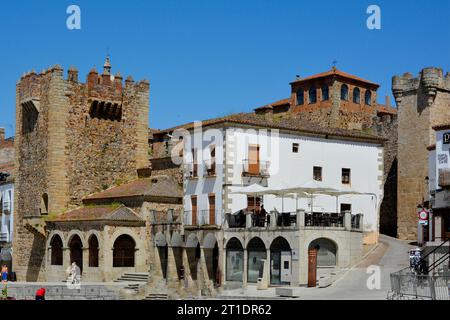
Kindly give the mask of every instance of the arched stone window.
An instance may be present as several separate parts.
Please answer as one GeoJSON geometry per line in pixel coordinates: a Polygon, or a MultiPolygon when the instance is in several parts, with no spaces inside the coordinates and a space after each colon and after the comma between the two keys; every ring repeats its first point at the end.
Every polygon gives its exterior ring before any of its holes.
{"type": "Polygon", "coordinates": [[[309,103],[316,103],[317,101],[317,91],[315,86],[312,86],[309,90],[309,103]]]}
{"type": "Polygon", "coordinates": [[[303,105],[304,103],[304,92],[302,88],[301,88],[297,90],[296,95],[297,105],[303,105]]]}
{"type": "Polygon", "coordinates": [[[365,93],[365,104],[367,105],[371,105],[372,103],[372,94],[370,90],[367,90],[365,93]]]}
{"type": "Polygon", "coordinates": [[[329,87],[327,86],[323,86],[322,89],[322,100],[325,101],[329,100],[329,87]]]}
{"type": "Polygon", "coordinates": [[[226,281],[236,281],[243,282],[244,258],[244,252],[243,247],[240,241],[236,238],[232,238],[227,242],[226,249],[226,281]]]}
{"type": "Polygon", "coordinates": [[[51,250],[51,265],[58,265],[62,266],[63,264],[63,243],[59,235],[54,235],[50,242],[51,250]]]}
{"type": "Polygon", "coordinates": [[[98,267],[99,265],[99,243],[97,238],[95,235],[91,235],[88,242],[89,248],[89,267],[98,267]]]}
{"type": "Polygon", "coordinates": [[[353,91],[353,102],[357,104],[360,104],[360,90],[359,88],[355,88],[353,91]]]}
{"type": "Polygon", "coordinates": [[[116,239],[114,243],[113,254],[113,267],[135,267],[135,247],[136,245],[134,240],[131,236],[127,235],[121,235],[116,239]]]}
{"type": "Polygon", "coordinates": [[[48,194],[46,193],[45,192],[42,196],[41,200],[40,213],[42,215],[47,215],[48,213],[48,194]]]}
{"type": "Polygon", "coordinates": [[[262,240],[257,237],[253,237],[249,242],[247,246],[248,258],[248,282],[252,283],[256,283],[258,278],[262,276],[261,275],[263,264],[262,260],[267,258],[267,254],[265,246],[262,240]]]}
{"type": "Polygon", "coordinates": [[[345,84],[344,83],[341,87],[341,100],[348,100],[348,86],[345,84]]]}

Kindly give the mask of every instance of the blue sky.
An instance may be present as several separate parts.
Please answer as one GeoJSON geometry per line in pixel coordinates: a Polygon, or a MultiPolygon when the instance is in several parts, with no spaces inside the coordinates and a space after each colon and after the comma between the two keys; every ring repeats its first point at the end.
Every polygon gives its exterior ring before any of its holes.
{"type": "Polygon", "coordinates": [[[151,84],[150,101],[150,127],[167,128],[181,123],[250,110],[289,95],[289,83],[296,75],[307,76],[330,69],[335,58],[339,69],[379,83],[379,102],[383,102],[385,94],[390,94],[391,76],[409,71],[416,74],[425,66],[439,66],[450,72],[450,0],[432,1],[406,0],[393,1],[363,0],[318,1],[288,0],[221,0],[99,1],[76,0],[32,1],[3,1],[0,10],[0,126],[6,127],[8,136],[13,135],[16,82],[24,72],[34,69],[38,72],[54,64],[61,64],[65,70],[73,64],[80,70],[80,80],[84,81],[87,73],[94,65],[100,70],[109,47],[113,72],[120,71],[124,77],[131,75],[136,79],[149,79],[151,84]],[[70,31],[66,27],[66,9],[71,3],[81,6],[82,29],[70,31]],[[382,30],[369,30],[366,26],[366,9],[372,3],[381,7],[382,30]]]}

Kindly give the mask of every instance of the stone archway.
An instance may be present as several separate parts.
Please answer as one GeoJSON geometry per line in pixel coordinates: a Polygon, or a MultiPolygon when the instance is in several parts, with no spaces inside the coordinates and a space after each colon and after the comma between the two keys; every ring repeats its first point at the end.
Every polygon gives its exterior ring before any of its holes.
{"type": "Polygon", "coordinates": [[[220,283],[219,257],[219,253],[218,244],[216,237],[210,232],[205,238],[203,242],[203,250],[205,258],[206,268],[209,280],[216,284],[220,283]]]}
{"type": "Polygon", "coordinates": [[[74,235],[73,235],[69,241],[70,257],[70,262],[71,264],[75,262],[76,264],[80,269],[80,273],[84,272],[83,271],[83,245],[80,237],[76,234],[74,235]]]}
{"type": "Polygon", "coordinates": [[[201,255],[201,251],[200,244],[196,235],[194,234],[190,234],[187,239],[185,247],[186,256],[187,256],[189,270],[192,278],[192,280],[196,281],[198,277],[198,268],[201,255]]]}
{"type": "Polygon", "coordinates": [[[275,285],[286,284],[291,284],[291,279],[292,269],[291,248],[287,240],[281,236],[274,239],[270,247],[270,283],[275,285]]]}
{"type": "Polygon", "coordinates": [[[247,265],[247,281],[250,283],[257,283],[258,278],[262,277],[263,265],[263,260],[267,259],[267,253],[266,248],[263,241],[258,237],[254,237],[248,242],[247,247],[248,258],[247,265]]]}
{"type": "Polygon", "coordinates": [[[244,268],[244,250],[242,244],[239,239],[233,237],[227,242],[226,247],[226,281],[232,281],[243,282],[244,268]]]}

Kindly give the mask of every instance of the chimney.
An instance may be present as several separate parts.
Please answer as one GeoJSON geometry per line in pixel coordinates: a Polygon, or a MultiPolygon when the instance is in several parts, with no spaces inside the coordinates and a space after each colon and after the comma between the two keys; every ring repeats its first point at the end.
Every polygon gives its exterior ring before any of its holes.
{"type": "Polygon", "coordinates": [[[5,130],[4,128],[0,128],[0,142],[4,141],[5,139],[5,130]]]}

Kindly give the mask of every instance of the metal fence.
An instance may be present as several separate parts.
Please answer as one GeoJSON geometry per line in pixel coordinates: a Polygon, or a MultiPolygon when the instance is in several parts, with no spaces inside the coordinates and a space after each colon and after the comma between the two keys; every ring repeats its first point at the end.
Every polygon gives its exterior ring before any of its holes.
{"type": "Polygon", "coordinates": [[[392,299],[412,298],[419,299],[442,300],[450,300],[450,275],[416,275],[408,268],[390,274],[391,286],[391,290],[393,295],[392,299]]]}

